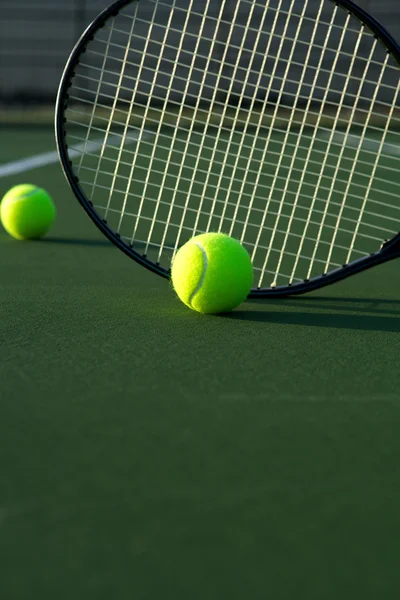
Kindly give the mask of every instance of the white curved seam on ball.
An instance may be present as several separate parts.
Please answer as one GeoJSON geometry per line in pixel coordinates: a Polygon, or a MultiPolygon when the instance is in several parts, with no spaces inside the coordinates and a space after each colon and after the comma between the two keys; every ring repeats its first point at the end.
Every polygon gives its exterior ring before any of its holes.
{"type": "Polygon", "coordinates": [[[204,248],[200,243],[196,242],[193,243],[201,250],[201,251],[203,255],[203,268],[200,280],[197,286],[190,296],[189,299],[189,304],[191,305],[194,298],[201,288],[204,282],[208,265],[208,260],[206,252],[204,248]]]}
{"type": "Polygon", "coordinates": [[[9,199],[8,201],[12,203],[20,202],[21,201],[25,200],[25,199],[35,195],[38,191],[44,191],[40,188],[36,188],[28,192],[23,194],[9,199]]]}

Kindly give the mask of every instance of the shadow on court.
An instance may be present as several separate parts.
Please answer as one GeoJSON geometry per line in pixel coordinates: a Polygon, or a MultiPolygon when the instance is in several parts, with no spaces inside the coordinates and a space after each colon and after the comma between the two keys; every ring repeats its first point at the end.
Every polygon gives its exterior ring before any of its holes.
{"type": "Polygon", "coordinates": [[[323,296],[314,297],[306,296],[299,296],[295,298],[275,299],[250,299],[249,302],[262,305],[266,303],[281,307],[302,308],[306,308],[310,310],[335,310],[355,312],[376,313],[388,315],[400,315],[400,300],[379,298],[358,298],[323,296]]]}
{"type": "Polygon", "coordinates": [[[321,297],[315,298],[302,298],[279,300],[262,300],[254,299],[247,301],[262,310],[239,310],[228,314],[225,318],[258,322],[315,327],[371,331],[400,332],[400,301],[394,300],[389,300],[357,298],[327,298],[321,297]],[[268,311],[268,305],[276,307],[272,311],[268,311]],[[281,311],[276,311],[280,307],[281,311]]]}
{"type": "MultiPolygon", "coordinates": [[[[115,247],[113,243],[104,236],[103,239],[94,239],[72,238],[46,236],[40,240],[32,240],[37,241],[57,244],[70,245],[92,247],[115,247]]],[[[145,243],[136,242],[133,244],[133,248],[138,250],[145,247],[145,243]]]]}
{"type": "Polygon", "coordinates": [[[48,236],[39,241],[48,243],[68,245],[84,246],[93,247],[105,247],[112,246],[112,244],[107,238],[99,239],[88,239],[72,238],[56,237],[48,236]]]}

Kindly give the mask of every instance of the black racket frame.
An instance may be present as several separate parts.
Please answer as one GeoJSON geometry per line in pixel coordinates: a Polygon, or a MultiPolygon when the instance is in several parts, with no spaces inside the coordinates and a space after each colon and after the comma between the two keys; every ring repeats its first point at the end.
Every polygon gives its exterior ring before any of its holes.
{"type": "MultiPolygon", "coordinates": [[[[108,226],[107,221],[103,220],[95,211],[92,203],[85,195],[79,183],[79,179],[73,171],[72,164],[68,154],[65,125],[66,121],[65,114],[68,104],[68,93],[75,70],[87,46],[94,37],[95,32],[104,26],[108,19],[113,18],[127,5],[137,0],[117,0],[97,16],[87,28],[73,49],[66,64],[59,86],[56,103],[55,118],[55,128],[57,147],[60,160],[64,173],[70,186],[81,205],[91,219],[107,238],[128,256],[148,269],[165,278],[170,279],[170,270],[152,262],[136,251],[132,245],[128,245],[123,239],[108,226]]],[[[248,297],[283,297],[312,291],[344,279],[350,276],[396,258],[400,256],[400,232],[391,240],[384,241],[380,250],[366,257],[359,259],[327,273],[290,285],[265,288],[253,288],[248,297]]],[[[358,19],[373,32],[376,37],[386,48],[400,65],[400,47],[395,40],[377,20],[350,0],[327,0],[348,11],[358,19]]]]}

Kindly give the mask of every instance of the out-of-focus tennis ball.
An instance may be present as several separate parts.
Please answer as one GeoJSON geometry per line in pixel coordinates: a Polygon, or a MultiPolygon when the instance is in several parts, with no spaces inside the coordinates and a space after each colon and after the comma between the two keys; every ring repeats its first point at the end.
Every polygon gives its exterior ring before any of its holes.
{"type": "Polygon", "coordinates": [[[250,292],[253,280],[253,270],[250,256],[240,242],[230,236],[220,233],[208,233],[194,237],[178,250],[172,264],[171,277],[173,286],[178,296],[184,304],[196,311],[207,314],[215,314],[229,312],[235,308],[244,301],[250,292]]]}
{"type": "Polygon", "coordinates": [[[41,188],[28,184],[22,184],[12,188],[6,193],[1,202],[0,207],[0,214],[2,223],[5,230],[13,237],[20,240],[40,238],[48,232],[55,218],[56,211],[53,201],[46,191],[41,188]]]}

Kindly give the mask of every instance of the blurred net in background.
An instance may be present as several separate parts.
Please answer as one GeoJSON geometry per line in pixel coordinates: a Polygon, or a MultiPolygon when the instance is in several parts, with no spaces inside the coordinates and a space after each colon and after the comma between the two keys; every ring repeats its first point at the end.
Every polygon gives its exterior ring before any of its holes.
{"type": "MultiPolygon", "coordinates": [[[[71,49],[86,27],[98,13],[110,4],[109,0],[3,0],[0,24],[0,119],[1,123],[35,122],[52,121],[54,103],[60,78],[71,49]]],[[[225,56],[226,67],[224,75],[219,82],[221,95],[228,89],[231,76],[229,64],[235,64],[235,53],[240,42],[240,28],[230,33],[229,25],[237,3],[233,0],[225,1],[224,18],[219,26],[218,37],[219,41],[214,48],[216,64],[229,38],[229,46],[225,56]]],[[[400,2],[396,0],[358,0],[358,4],[368,11],[385,25],[395,38],[400,39],[400,2]]],[[[242,92],[240,76],[246,71],[239,69],[235,71],[235,83],[229,88],[233,105],[242,92]]],[[[204,12],[207,0],[194,0],[192,4],[193,10],[200,17],[204,12]]],[[[294,80],[296,75],[296,69],[301,71],[301,65],[307,51],[306,45],[303,57],[298,54],[292,68],[294,80]]],[[[207,10],[219,13],[223,0],[213,0],[207,10]]],[[[202,33],[204,47],[212,33],[207,28],[202,33]]],[[[210,87],[205,87],[202,91],[212,90],[212,67],[210,73],[210,87]]],[[[173,0],[165,2],[166,15],[170,9],[173,0]]],[[[183,6],[189,4],[189,0],[180,0],[175,4],[183,6]]],[[[250,35],[246,42],[250,47],[254,41],[250,35]]],[[[193,31],[196,35],[196,16],[193,20],[193,31]]],[[[268,0],[271,7],[275,0],[268,0]]],[[[210,18],[209,27],[214,25],[210,18]]],[[[319,5],[321,0],[313,0],[319,5]]],[[[195,34],[191,41],[195,44],[195,34]]],[[[243,13],[244,21],[247,15],[243,13]]]]}
{"type": "Polygon", "coordinates": [[[86,27],[96,15],[111,3],[107,0],[2,0],[1,5],[0,34],[0,122],[12,124],[20,122],[52,121],[54,112],[54,103],[60,78],[71,49],[86,27]]]}

